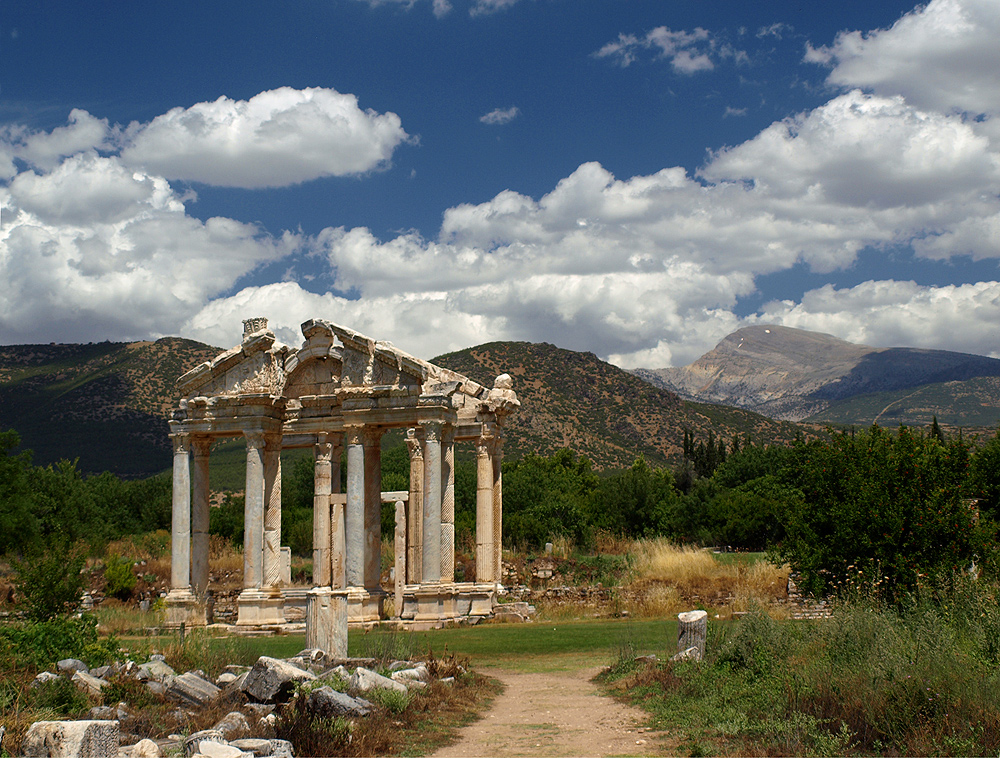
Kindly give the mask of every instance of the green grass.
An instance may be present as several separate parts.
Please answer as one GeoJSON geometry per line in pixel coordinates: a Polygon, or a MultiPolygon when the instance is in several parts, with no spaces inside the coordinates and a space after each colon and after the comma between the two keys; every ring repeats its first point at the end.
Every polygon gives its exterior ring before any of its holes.
{"type": "MultiPolygon", "coordinates": [[[[363,657],[380,646],[372,637],[409,637],[406,645],[418,658],[431,650],[436,657],[451,655],[468,658],[475,669],[502,667],[506,670],[529,672],[568,670],[583,667],[608,665],[624,652],[636,655],[655,653],[662,659],[666,653],[674,654],[676,646],[676,621],[672,619],[640,620],[617,619],[593,621],[513,624],[491,624],[407,633],[387,630],[360,631],[352,629],[349,635],[349,655],[363,657]]],[[[264,655],[281,658],[292,657],[305,647],[304,635],[239,638],[241,651],[253,657],[264,655]]],[[[150,650],[162,649],[178,641],[177,635],[133,639],[131,644],[148,646],[150,650]]],[[[189,632],[188,645],[193,638],[208,648],[230,645],[232,638],[206,638],[198,632],[189,632]]]]}

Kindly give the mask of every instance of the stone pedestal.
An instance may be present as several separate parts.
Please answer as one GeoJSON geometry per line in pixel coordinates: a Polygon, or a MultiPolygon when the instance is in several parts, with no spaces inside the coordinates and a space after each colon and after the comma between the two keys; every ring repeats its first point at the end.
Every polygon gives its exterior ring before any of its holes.
{"type": "Polygon", "coordinates": [[[489,583],[476,583],[461,593],[470,596],[471,602],[468,615],[473,616],[490,616],[493,612],[493,607],[496,595],[496,584],[491,582],[489,583]]]}
{"type": "Polygon", "coordinates": [[[428,584],[420,585],[414,588],[413,595],[416,606],[413,618],[414,622],[444,622],[456,618],[455,600],[456,592],[454,584],[428,584]]]}
{"type": "Polygon", "coordinates": [[[186,627],[207,626],[207,615],[205,603],[201,601],[188,589],[175,589],[170,591],[165,599],[165,626],[171,628],[177,628],[183,623],[186,627]]]}
{"type": "Polygon", "coordinates": [[[244,589],[238,599],[238,626],[267,626],[278,625],[286,623],[283,610],[284,602],[280,593],[274,594],[254,589],[244,589]]]}
{"type": "Polygon", "coordinates": [[[346,589],[348,620],[350,624],[360,624],[380,621],[383,616],[386,593],[381,590],[375,591],[357,587],[350,587],[346,589]]]}
{"type": "Polygon", "coordinates": [[[348,605],[347,592],[342,590],[332,590],[326,587],[312,588],[307,594],[306,628],[306,648],[323,650],[329,657],[346,658],[348,642],[348,605]]]}

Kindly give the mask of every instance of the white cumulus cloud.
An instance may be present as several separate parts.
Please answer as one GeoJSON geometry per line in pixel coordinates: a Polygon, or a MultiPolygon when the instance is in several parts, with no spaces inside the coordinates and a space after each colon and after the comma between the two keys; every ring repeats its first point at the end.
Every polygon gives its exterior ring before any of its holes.
{"type": "Polygon", "coordinates": [[[852,31],[841,32],[830,47],[807,48],[807,60],[832,67],[828,80],[831,84],[847,87],[861,87],[886,95],[901,95],[918,107],[948,112],[956,109],[973,114],[1000,114],[1000,5],[994,0],[933,0],[904,15],[892,27],[868,32],[852,31]]]}
{"type": "Polygon", "coordinates": [[[513,106],[505,109],[499,107],[479,118],[480,122],[490,125],[500,125],[508,123],[516,118],[520,115],[519,107],[513,106]]]}
{"type": "Polygon", "coordinates": [[[222,186],[251,188],[293,185],[321,177],[360,174],[387,166],[395,149],[408,138],[396,113],[381,114],[360,108],[356,96],[329,89],[313,88],[298,90],[286,87],[260,93],[246,101],[235,101],[225,97],[184,108],[175,108],[145,124],[132,123],[124,132],[123,162],[166,177],[222,186]]]}

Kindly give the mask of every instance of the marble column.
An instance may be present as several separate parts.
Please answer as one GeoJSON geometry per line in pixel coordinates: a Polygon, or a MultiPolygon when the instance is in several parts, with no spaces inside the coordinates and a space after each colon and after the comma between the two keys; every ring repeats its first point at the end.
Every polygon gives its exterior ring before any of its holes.
{"type": "Polygon", "coordinates": [[[313,548],[313,587],[331,587],[331,549],[332,545],[331,530],[332,456],[333,446],[327,440],[327,435],[321,434],[314,448],[313,548]]]}
{"type": "Polygon", "coordinates": [[[442,492],[441,515],[441,581],[447,583],[454,583],[455,547],[455,526],[454,453],[454,439],[455,431],[453,425],[447,425],[443,428],[442,439],[442,492]]]}
{"type": "Polygon", "coordinates": [[[264,489],[265,499],[263,561],[263,587],[274,593],[280,593],[279,585],[281,580],[281,465],[280,459],[281,445],[281,434],[265,436],[264,469],[264,489]]]}
{"type": "Polygon", "coordinates": [[[172,435],[174,456],[173,461],[172,506],[171,575],[171,594],[175,590],[190,593],[191,543],[191,493],[190,470],[190,437],[186,434],[172,435]]]}
{"type": "Polygon", "coordinates": [[[243,584],[244,590],[259,590],[262,586],[263,578],[263,552],[265,507],[264,496],[264,471],[265,437],[263,433],[258,431],[245,432],[246,444],[245,521],[244,532],[244,575],[243,584]]]}
{"type": "Polygon", "coordinates": [[[209,577],[209,533],[210,499],[209,464],[211,440],[205,437],[194,438],[192,445],[193,458],[192,475],[192,528],[191,555],[192,589],[199,598],[203,598],[208,587],[209,577]]]}
{"type": "Polygon", "coordinates": [[[492,457],[493,438],[486,436],[482,436],[478,439],[476,448],[477,458],[476,536],[476,583],[491,583],[495,581],[494,573],[493,502],[493,489],[494,475],[492,457]]]}
{"type": "Polygon", "coordinates": [[[365,590],[374,595],[381,592],[380,582],[381,564],[381,455],[380,442],[384,429],[370,425],[365,431],[364,440],[364,583],[365,590]]]}
{"type": "Polygon", "coordinates": [[[343,448],[339,436],[333,445],[331,457],[331,493],[330,516],[330,568],[331,588],[336,589],[346,589],[347,585],[346,576],[346,510],[344,498],[340,496],[341,488],[341,457],[343,448]]]}
{"type": "Polygon", "coordinates": [[[422,584],[439,583],[441,579],[441,513],[442,491],[442,422],[432,421],[423,424],[425,438],[424,449],[423,526],[422,559],[422,584]]]}
{"type": "Polygon", "coordinates": [[[363,426],[353,425],[345,428],[347,451],[347,484],[345,522],[345,544],[346,548],[345,569],[347,587],[364,587],[365,505],[365,453],[363,441],[363,426]]]}
{"type": "Polygon", "coordinates": [[[498,585],[502,585],[503,580],[502,559],[502,472],[501,468],[502,456],[502,437],[498,429],[493,454],[493,557],[493,579],[498,585]]]}
{"type": "Polygon", "coordinates": [[[412,584],[420,584],[422,573],[422,500],[424,472],[423,443],[416,428],[407,430],[406,443],[410,457],[410,475],[409,496],[407,512],[408,519],[407,540],[407,583],[412,584]]]}

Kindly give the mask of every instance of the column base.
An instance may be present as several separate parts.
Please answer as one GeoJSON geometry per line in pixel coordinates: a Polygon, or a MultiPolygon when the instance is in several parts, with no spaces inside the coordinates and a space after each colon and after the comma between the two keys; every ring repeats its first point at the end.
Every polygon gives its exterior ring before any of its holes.
{"type": "Polygon", "coordinates": [[[417,622],[438,621],[446,621],[454,619],[458,616],[456,609],[456,586],[452,583],[441,583],[433,584],[429,583],[415,586],[412,595],[415,606],[413,620],[417,622]]]}
{"type": "Polygon", "coordinates": [[[348,621],[352,624],[360,624],[379,621],[384,618],[384,603],[387,593],[380,589],[368,589],[360,587],[348,587],[346,591],[348,615],[348,621]]]}
{"type": "Polygon", "coordinates": [[[310,590],[307,594],[306,633],[306,649],[321,649],[331,658],[346,658],[348,654],[348,593],[344,590],[332,590],[328,587],[318,587],[310,590]]]}
{"type": "Polygon", "coordinates": [[[166,613],[164,625],[169,628],[178,628],[182,623],[187,627],[198,627],[207,625],[207,612],[205,604],[187,588],[181,589],[171,589],[165,599],[165,609],[166,613]]]}
{"type": "Polygon", "coordinates": [[[238,613],[237,626],[272,626],[286,623],[284,616],[284,602],[280,592],[273,593],[256,589],[244,589],[238,599],[238,613]]]}

